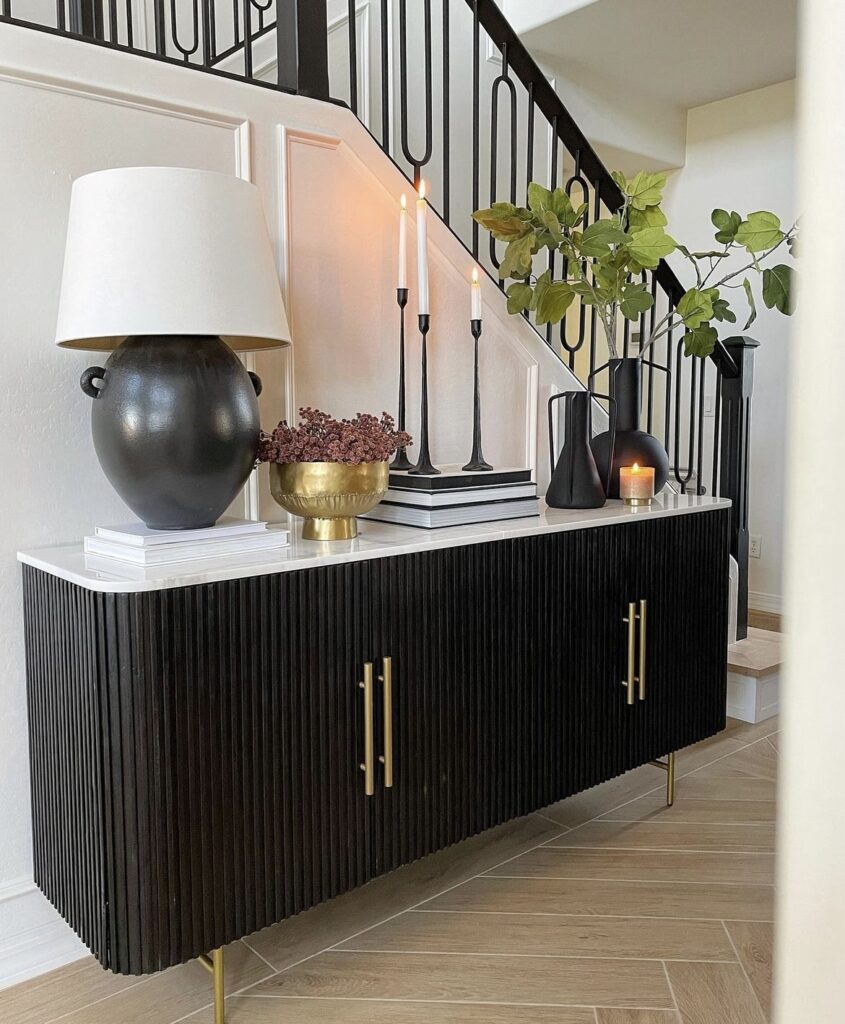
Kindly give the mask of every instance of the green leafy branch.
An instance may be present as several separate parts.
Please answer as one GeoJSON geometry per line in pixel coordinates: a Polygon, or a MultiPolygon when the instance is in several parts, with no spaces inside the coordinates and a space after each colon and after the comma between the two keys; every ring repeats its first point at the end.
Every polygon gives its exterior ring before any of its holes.
{"type": "Polygon", "coordinates": [[[783,231],[778,217],[764,210],[743,216],[717,208],[711,216],[719,249],[693,253],[666,232],[667,219],[661,208],[666,176],[642,171],[630,180],[616,171],[613,176],[623,195],[622,206],[611,216],[585,226],[588,204],[574,205],[564,189],[550,190],[534,182],[529,187],[526,208],[503,202],[473,214],[474,219],[507,247],[499,271],[502,280],[514,279],[507,289],[509,313],[533,312],[537,325],[560,323],[576,298],[593,308],[601,321],[611,357],[618,356],[619,317],[635,322],[654,307],[654,298],[642,277],[676,250],[692,264],[697,282],[666,315],[653,324],[647,338],[641,340],[639,357],[668,332],[683,328],[686,355],[707,356],[714,350],[718,335],[715,323],[736,323],[737,317],[721,288],[743,288],[749,308],[746,331],[758,314],[749,273],[762,278],[762,297],[765,305],[788,315],[793,311],[794,272],[789,265],[761,266],[784,244],[794,254],[798,226],[783,231]],[[550,269],[538,275],[534,273],[535,256],[543,250],[562,256],[562,274],[556,278],[550,269]],[[744,251],[752,257],[748,263],[714,281],[724,260],[737,251],[744,251]]]}

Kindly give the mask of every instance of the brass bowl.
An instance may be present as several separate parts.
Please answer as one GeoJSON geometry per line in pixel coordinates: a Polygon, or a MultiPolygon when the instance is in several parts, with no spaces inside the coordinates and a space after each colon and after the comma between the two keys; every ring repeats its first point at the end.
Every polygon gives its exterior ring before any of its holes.
{"type": "Polygon", "coordinates": [[[355,465],[328,462],[270,463],[270,485],[271,493],[276,502],[290,513],[304,518],[303,538],[310,540],[338,540],[355,538],[358,533],[356,517],[371,510],[383,499],[388,486],[388,461],[355,465]]]}

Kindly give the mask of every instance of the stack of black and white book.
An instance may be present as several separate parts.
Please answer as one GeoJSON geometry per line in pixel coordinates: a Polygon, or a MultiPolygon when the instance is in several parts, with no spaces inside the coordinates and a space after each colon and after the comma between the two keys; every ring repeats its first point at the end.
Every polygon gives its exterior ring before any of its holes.
{"type": "Polygon", "coordinates": [[[84,544],[87,565],[93,569],[141,579],[168,571],[197,569],[201,563],[218,564],[218,560],[251,560],[257,557],[273,555],[291,543],[288,529],[261,522],[224,517],[211,527],[196,529],[164,531],[151,529],[139,522],[115,527],[96,527],[94,535],[85,537],[84,544]]]}
{"type": "Polygon", "coordinates": [[[404,473],[390,472],[388,490],[383,501],[364,517],[372,520],[429,529],[460,525],[468,525],[539,515],[538,497],[531,469],[504,469],[478,473],[447,466],[439,476],[417,476],[404,473]]]}

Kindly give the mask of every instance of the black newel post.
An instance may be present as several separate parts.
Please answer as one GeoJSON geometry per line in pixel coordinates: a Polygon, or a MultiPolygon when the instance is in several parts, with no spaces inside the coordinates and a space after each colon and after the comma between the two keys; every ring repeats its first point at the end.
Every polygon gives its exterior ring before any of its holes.
{"type": "Polygon", "coordinates": [[[97,0],[70,0],[68,11],[70,31],[89,38],[98,39],[105,39],[105,30],[102,4],[97,0]]]}
{"type": "Polygon", "coordinates": [[[755,350],[760,345],[756,340],[746,337],[734,337],[724,342],[724,347],[730,358],[722,363],[721,433],[720,450],[720,495],[732,500],[731,521],[731,553],[738,563],[739,577],[737,637],[743,639],[747,636],[748,622],[749,512],[751,412],[755,350]]]}
{"type": "Polygon", "coordinates": [[[326,0],[277,0],[277,29],[278,85],[280,89],[322,100],[329,100],[327,8],[326,0]]]}

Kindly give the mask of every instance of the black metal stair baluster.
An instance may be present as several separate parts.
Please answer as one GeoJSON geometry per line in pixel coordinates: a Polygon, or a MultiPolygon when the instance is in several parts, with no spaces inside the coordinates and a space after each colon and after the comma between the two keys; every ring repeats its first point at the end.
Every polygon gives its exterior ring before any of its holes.
{"type": "Polygon", "coordinates": [[[356,0],[348,0],[347,7],[349,66],[350,108],[358,116],[358,59],[357,36],[356,0]]]}
{"type": "Polygon", "coordinates": [[[442,190],[442,217],[446,224],[450,224],[451,194],[451,170],[450,163],[451,149],[450,126],[451,89],[450,66],[450,0],[442,0],[442,123],[443,145],[442,168],[443,173],[442,190]]]}
{"type": "Polygon", "coordinates": [[[240,10],[239,0],[232,0],[232,8],[233,40],[236,47],[241,41],[240,10]]]}
{"type": "Polygon", "coordinates": [[[215,58],[216,41],[215,36],[215,19],[214,4],[213,0],[202,0],[203,49],[203,59],[206,67],[212,66],[215,58]]]}
{"type": "MultiPolygon", "coordinates": [[[[536,109],[534,98],[534,84],[530,82],[528,86],[527,105],[527,150],[526,173],[526,189],[533,180],[534,172],[535,123],[536,109]]],[[[551,180],[550,187],[554,189],[554,179],[551,180]]]]}
{"type": "Polygon", "coordinates": [[[125,0],[126,35],[126,45],[130,48],[134,48],[134,24],[132,0],[125,0]]]}
{"type": "Polygon", "coordinates": [[[164,0],[154,0],[153,8],[154,20],[154,28],[155,50],[158,55],[162,56],[166,54],[167,47],[166,40],[166,28],[165,5],[164,0]]]}
{"type": "Polygon", "coordinates": [[[117,0],[108,0],[109,20],[109,29],[108,33],[110,42],[115,44],[118,43],[118,28],[117,5],[117,0]]]}
{"type": "Polygon", "coordinates": [[[698,415],[697,436],[698,455],[696,465],[696,494],[705,494],[706,489],[703,485],[704,434],[704,407],[707,360],[699,357],[698,415]]]}
{"type": "MultiPolygon", "coordinates": [[[[64,0],[56,0],[56,26],[59,31],[66,31],[66,16],[64,0]]],[[[8,16],[11,14],[10,5],[10,0],[3,0],[1,13],[8,16]]],[[[127,0],[127,9],[130,5],[130,0],[127,0]]],[[[127,10],[127,17],[129,17],[129,13],[127,10]]],[[[128,45],[132,45],[130,40],[128,45]]]]}
{"type": "MultiPolygon", "coordinates": [[[[473,106],[472,115],[473,119],[472,136],[472,211],[478,210],[480,206],[480,30],[478,0],[474,0],[473,5],[473,106]]],[[[479,224],[473,220],[472,231],[472,253],[477,262],[479,258],[479,224]]]]}
{"type": "Polygon", "coordinates": [[[712,497],[721,497],[720,478],[721,419],[722,397],[722,370],[716,365],[716,374],[714,400],[713,454],[712,459],[712,497]]]}
{"type": "MultiPolygon", "coordinates": [[[[591,306],[590,331],[590,364],[589,371],[591,375],[594,371],[597,363],[596,347],[597,335],[597,317],[596,308],[591,306]]],[[[600,219],[601,213],[601,179],[597,179],[594,183],[594,203],[593,218],[594,222],[600,219]]],[[[614,337],[614,344],[616,340],[614,337]]]]}
{"type": "MultiPolygon", "coordinates": [[[[664,432],[665,446],[671,462],[671,443],[672,385],[673,378],[672,371],[673,340],[674,328],[670,326],[665,337],[667,377],[665,396],[664,421],[664,432]]],[[[681,384],[676,381],[676,402],[677,400],[677,389],[681,384]]],[[[670,307],[674,306],[670,297],[668,298],[670,307]]]]}
{"type": "MultiPolygon", "coordinates": [[[[623,357],[628,359],[630,350],[631,326],[631,321],[624,317],[623,322],[623,357]]],[[[631,283],[632,278],[629,273],[626,277],[626,283],[631,283]]]]}
{"type": "Polygon", "coordinates": [[[266,15],[273,1],[274,0],[267,0],[263,3],[258,0],[252,0],[252,3],[258,12],[259,21],[258,28],[258,34],[263,34],[265,27],[269,27],[266,22],[266,15]]]}
{"type": "MultiPolygon", "coordinates": [[[[646,334],[647,312],[644,311],[640,314],[638,327],[639,329],[639,350],[642,351],[642,347],[646,339],[646,334]]],[[[640,284],[648,285],[648,278],[647,273],[644,269],[641,273],[640,284]]]]}
{"type": "MultiPolygon", "coordinates": [[[[557,118],[555,117],[552,125],[551,148],[549,163],[549,172],[550,180],[553,184],[557,179],[558,173],[558,149],[557,118]]],[[[548,269],[552,277],[554,277],[556,262],[556,250],[550,249],[548,259],[548,269]]],[[[550,323],[546,325],[546,342],[549,347],[552,347],[553,335],[553,325],[550,323]]],[[[564,260],[563,271],[564,275],[567,273],[566,260],[564,260]]]]}
{"type": "Polygon", "coordinates": [[[391,123],[391,102],[390,61],[389,4],[389,0],[381,0],[380,16],[381,78],[382,148],[388,156],[392,156],[390,143],[391,135],[390,127],[391,123]]]}
{"type": "MultiPolygon", "coordinates": [[[[517,182],[518,142],[517,135],[518,123],[517,96],[515,86],[509,75],[508,53],[506,46],[502,54],[502,73],[494,79],[491,92],[490,176],[490,205],[497,201],[498,155],[499,91],[504,86],[510,99],[510,202],[515,205],[517,200],[517,182]]],[[[496,250],[496,241],[491,234],[490,241],[490,260],[497,270],[500,266],[496,250]]],[[[499,280],[499,288],[505,290],[505,281],[499,280]]]]}
{"type": "Polygon", "coordinates": [[[400,0],[399,6],[400,28],[400,98],[401,143],[404,157],[413,168],[415,186],[419,188],[422,170],[430,162],[433,150],[433,124],[431,0],[424,0],[424,59],[425,81],[424,97],[425,107],[425,150],[421,157],[415,156],[410,147],[409,138],[408,91],[407,4],[407,0],[400,0]]]}
{"type": "Polygon", "coordinates": [[[243,16],[244,70],[244,76],[248,79],[253,77],[253,45],[252,22],[251,18],[252,14],[252,9],[251,0],[243,0],[243,5],[242,12],[243,16]]]}
{"type": "MultiPolygon", "coordinates": [[[[586,322],[587,308],[583,301],[579,301],[578,326],[578,338],[574,344],[568,341],[566,318],[561,321],[561,345],[569,354],[569,368],[574,371],[576,360],[576,354],[583,346],[586,339],[586,322]]],[[[574,157],[574,173],[565,181],[564,190],[571,201],[573,187],[577,184],[581,192],[580,203],[589,203],[589,186],[581,173],[580,150],[576,150],[574,157]]],[[[568,275],[569,261],[564,258],[562,271],[564,278],[568,275]]],[[[587,221],[586,216],[580,227],[586,226],[587,221]]],[[[555,127],[555,138],[557,133],[555,127]]]]}
{"type": "MultiPolygon", "coordinates": [[[[654,392],[654,366],[648,365],[647,416],[647,432],[652,434],[653,424],[654,392]]],[[[657,290],[657,280],[652,272],[650,292],[653,301],[649,314],[649,323],[648,338],[654,331],[656,320],[657,290]]],[[[649,361],[657,360],[657,352],[649,350],[648,355],[649,361]]],[[[641,350],[647,338],[641,333],[640,346],[641,350]]]]}
{"type": "MultiPolygon", "coordinates": [[[[5,17],[12,17],[12,5],[11,0],[0,0],[0,13],[5,17]]],[[[62,0],[59,0],[60,5],[62,0]]]]}
{"type": "Polygon", "coordinates": [[[683,494],[687,494],[687,487],[692,477],[694,460],[695,428],[695,411],[697,379],[694,367],[690,376],[690,400],[689,433],[687,449],[687,466],[684,473],[679,464],[681,445],[681,407],[683,367],[684,357],[682,350],[684,343],[683,338],[677,342],[676,354],[677,368],[676,378],[677,382],[676,393],[675,422],[675,448],[674,471],[676,480],[680,487],[683,494]]]}
{"type": "Polygon", "coordinates": [[[190,62],[190,58],[199,49],[199,19],[198,0],[192,0],[191,12],[192,16],[192,40],[190,46],[185,46],[181,43],[177,23],[177,0],[171,0],[170,8],[171,38],[174,46],[186,63],[190,62]]]}

